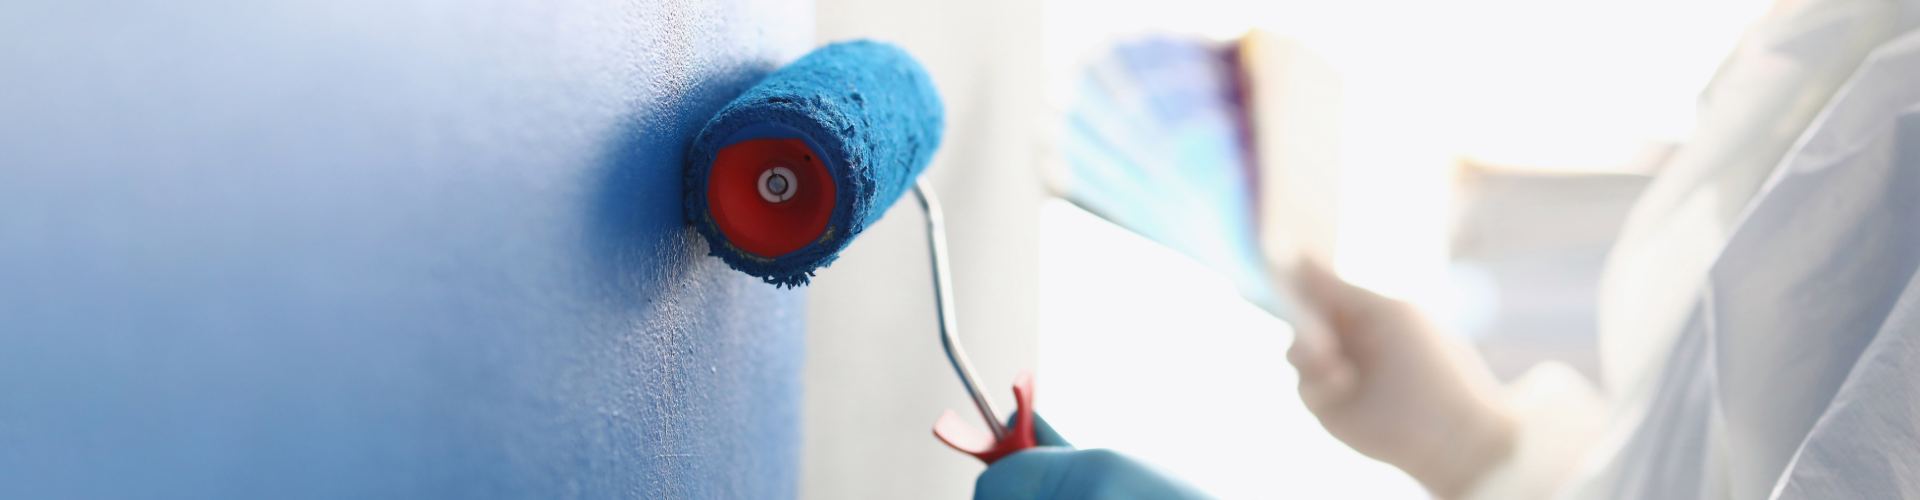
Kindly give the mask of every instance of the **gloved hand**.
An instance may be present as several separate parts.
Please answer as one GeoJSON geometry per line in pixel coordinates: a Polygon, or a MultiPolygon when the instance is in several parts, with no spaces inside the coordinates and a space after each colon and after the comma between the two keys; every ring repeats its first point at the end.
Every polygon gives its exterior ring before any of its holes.
{"type": "Polygon", "coordinates": [[[1303,262],[1294,273],[1295,287],[1315,317],[1295,318],[1296,339],[1287,356],[1299,373],[1299,392],[1306,405],[1330,433],[1361,453],[1401,468],[1440,498],[1458,497],[1512,450],[1516,425],[1497,393],[1498,384],[1483,361],[1467,346],[1442,333],[1412,306],[1349,284],[1315,262],[1303,262]]]}
{"type": "Polygon", "coordinates": [[[1209,498],[1196,490],[1146,465],[1110,450],[1076,450],[1035,413],[1035,429],[1038,446],[1005,457],[992,464],[977,480],[974,498],[981,500],[1006,499],[1186,499],[1209,498]]]}

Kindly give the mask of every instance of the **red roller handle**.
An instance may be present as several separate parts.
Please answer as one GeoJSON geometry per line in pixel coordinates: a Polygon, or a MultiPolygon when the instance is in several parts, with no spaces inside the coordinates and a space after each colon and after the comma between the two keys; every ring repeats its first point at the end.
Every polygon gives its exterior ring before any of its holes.
{"type": "Polygon", "coordinates": [[[941,415],[933,427],[935,437],[953,449],[973,456],[990,465],[1003,457],[1037,446],[1033,409],[1034,381],[1031,373],[1023,372],[1014,380],[1013,389],[1017,406],[1013,423],[1004,437],[997,438],[974,427],[965,424],[954,411],[948,410],[941,415]]]}

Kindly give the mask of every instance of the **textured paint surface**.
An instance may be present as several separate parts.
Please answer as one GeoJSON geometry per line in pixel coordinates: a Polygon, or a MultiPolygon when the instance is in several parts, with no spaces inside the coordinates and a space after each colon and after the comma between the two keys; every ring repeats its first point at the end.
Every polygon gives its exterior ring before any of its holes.
{"type": "Polygon", "coordinates": [[[802,296],[727,269],[681,219],[680,170],[685,145],[713,112],[759,77],[811,45],[811,6],[770,2],[425,1],[137,2],[105,7],[76,2],[27,0],[0,6],[0,215],[0,498],[351,498],[784,497],[796,488],[802,296]]]}

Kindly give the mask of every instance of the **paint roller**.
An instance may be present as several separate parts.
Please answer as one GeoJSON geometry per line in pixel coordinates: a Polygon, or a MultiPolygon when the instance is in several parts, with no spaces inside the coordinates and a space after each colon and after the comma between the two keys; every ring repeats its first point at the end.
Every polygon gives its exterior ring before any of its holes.
{"type": "Polygon", "coordinates": [[[944,126],[944,108],[925,70],[907,53],[892,45],[869,40],[828,44],[773,73],[722,108],[695,137],[687,157],[684,200],[687,220],[709,242],[710,252],[734,268],[776,286],[792,287],[807,284],[817,269],[830,264],[845,247],[910,190],[924,212],[941,342],[948,358],[992,435],[986,436],[966,425],[950,410],[935,423],[935,435],[950,446],[989,462],[1034,445],[1031,375],[1023,374],[1015,381],[1016,410],[1012,428],[1002,424],[981,389],[958,338],[940,207],[932,189],[919,178],[939,145],[944,126]]]}

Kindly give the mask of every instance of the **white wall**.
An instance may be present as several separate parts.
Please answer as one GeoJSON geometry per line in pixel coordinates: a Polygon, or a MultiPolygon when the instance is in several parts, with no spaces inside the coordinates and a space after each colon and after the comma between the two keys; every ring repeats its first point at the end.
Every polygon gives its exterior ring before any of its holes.
{"type": "MultiPolygon", "coordinates": [[[[948,117],[945,140],[928,173],[945,202],[961,333],[984,384],[1003,413],[1012,409],[1009,387],[1018,370],[1035,367],[1037,296],[1037,209],[1042,196],[1034,166],[1041,124],[1040,6],[1031,1],[903,2],[888,0],[819,0],[816,29],[821,42],[867,37],[899,43],[926,65],[946,102],[948,117]]],[[[938,345],[921,213],[909,202],[898,204],[813,282],[809,307],[801,494],[808,498],[969,498],[981,464],[938,443],[929,432],[934,419],[947,408],[971,417],[971,407],[938,345]]]]}

